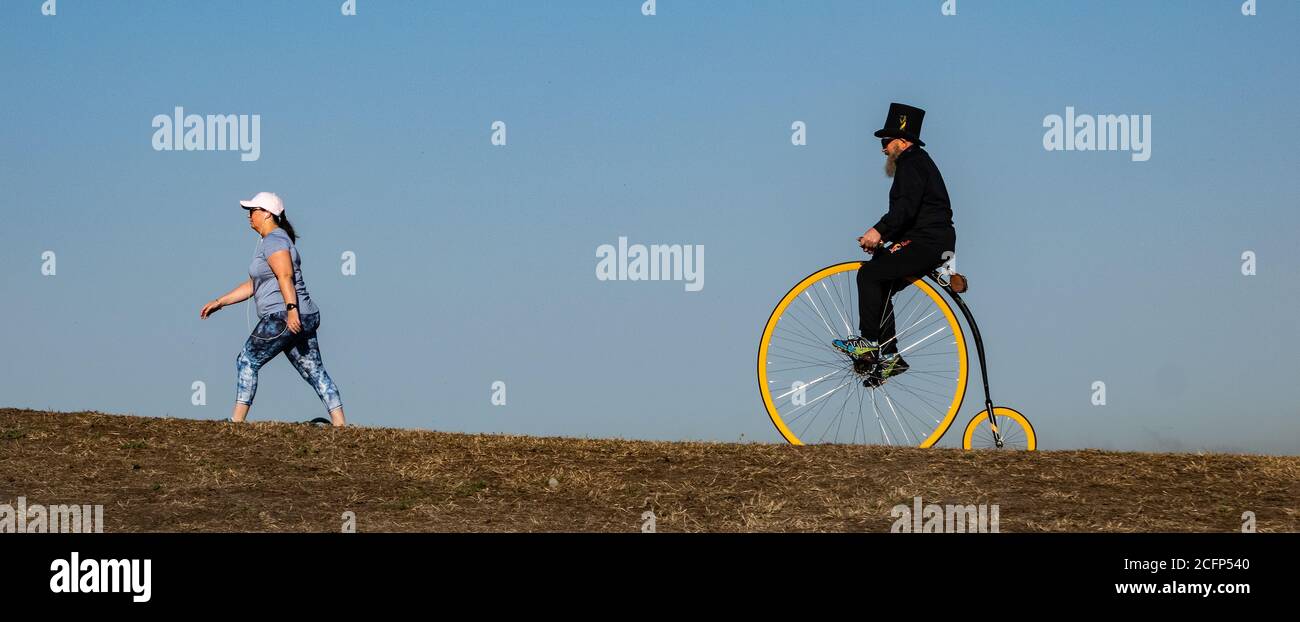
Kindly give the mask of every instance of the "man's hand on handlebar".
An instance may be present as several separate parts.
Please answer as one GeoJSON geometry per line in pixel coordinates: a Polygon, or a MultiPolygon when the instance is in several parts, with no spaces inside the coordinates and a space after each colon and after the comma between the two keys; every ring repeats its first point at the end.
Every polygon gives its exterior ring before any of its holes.
{"type": "Polygon", "coordinates": [[[882,242],[880,233],[873,227],[866,232],[865,234],[858,238],[858,242],[863,251],[872,254],[880,246],[882,242]]]}

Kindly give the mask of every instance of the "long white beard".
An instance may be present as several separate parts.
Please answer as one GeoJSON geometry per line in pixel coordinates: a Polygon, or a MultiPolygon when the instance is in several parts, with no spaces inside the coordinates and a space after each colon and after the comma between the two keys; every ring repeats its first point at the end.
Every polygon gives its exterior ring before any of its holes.
{"type": "Polygon", "coordinates": [[[897,156],[891,154],[887,156],[884,166],[884,171],[887,177],[893,178],[895,176],[897,163],[897,156]]]}

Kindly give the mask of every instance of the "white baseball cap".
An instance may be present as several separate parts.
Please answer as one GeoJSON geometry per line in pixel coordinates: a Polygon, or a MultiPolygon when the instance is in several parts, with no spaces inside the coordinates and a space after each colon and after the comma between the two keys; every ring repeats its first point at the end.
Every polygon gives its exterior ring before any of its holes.
{"type": "Polygon", "coordinates": [[[254,209],[259,208],[267,211],[277,217],[283,214],[284,210],[284,206],[282,201],[275,193],[267,192],[259,192],[249,200],[245,201],[240,201],[240,205],[245,209],[254,209]]]}

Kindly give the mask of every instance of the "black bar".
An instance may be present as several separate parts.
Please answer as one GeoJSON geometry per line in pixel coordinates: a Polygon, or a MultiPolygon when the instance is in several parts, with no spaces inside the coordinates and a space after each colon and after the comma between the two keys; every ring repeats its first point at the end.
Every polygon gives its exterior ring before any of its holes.
{"type": "Polygon", "coordinates": [[[1011,611],[1043,600],[1057,602],[1062,614],[1083,606],[1123,611],[1138,607],[1201,611],[1279,604],[1295,590],[1289,584],[1297,540],[1296,534],[660,534],[4,534],[0,580],[7,602],[53,612],[73,609],[180,612],[249,612],[250,603],[269,601],[296,611],[382,604],[385,608],[445,606],[450,602],[486,602],[488,609],[511,603],[533,602],[539,611],[599,594],[645,602],[652,593],[666,607],[684,606],[686,599],[733,599],[740,610],[775,600],[810,608],[810,598],[879,604],[881,614],[904,602],[924,603],[927,611],[1011,611]],[[137,604],[130,593],[52,593],[52,564],[76,551],[80,559],[150,559],[150,601],[137,604]],[[1118,594],[1116,584],[1192,585],[1246,584],[1250,593],[1195,595],[1186,593],[1118,594]],[[1194,567],[1205,560],[1229,560],[1249,567],[1194,567]],[[1152,573],[1137,562],[1161,562],[1167,566],[1152,573]],[[1187,560],[1187,569],[1168,567],[1173,559],[1187,560]]]}

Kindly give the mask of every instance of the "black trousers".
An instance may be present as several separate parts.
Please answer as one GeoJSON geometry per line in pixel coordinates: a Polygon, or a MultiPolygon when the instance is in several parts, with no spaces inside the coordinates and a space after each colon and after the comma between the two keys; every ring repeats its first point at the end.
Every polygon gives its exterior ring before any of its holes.
{"type": "Polygon", "coordinates": [[[906,240],[896,243],[888,249],[877,250],[869,261],[863,263],[857,274],[860,328],[862,337],[883,344],[880,351],[885,354],[896,353],[898,349],[895,337],[895,320],[892,299],[893,295],[910,283],[911,278],[926,275],[944,263],[943,252],[930,245],[906,240]]]}

